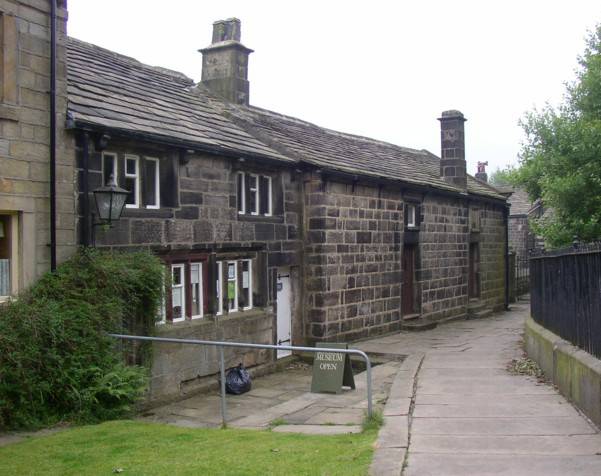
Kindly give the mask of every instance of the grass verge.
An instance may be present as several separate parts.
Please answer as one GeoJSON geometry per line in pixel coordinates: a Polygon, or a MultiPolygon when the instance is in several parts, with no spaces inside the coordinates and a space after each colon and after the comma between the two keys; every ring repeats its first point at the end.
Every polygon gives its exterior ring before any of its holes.
{"type": "Polygon", "coordinates": [[[303,474],[320,475],[365,475],[371,461],[376,431],[370,430],[360,434],[317,436],[234,429],[190,429],[167,425],[123,420],[70,429],[48,436],[38,437],[0,448],[0,474],[23,475],[39,474],[50,475],[105,475],[115,473],[126,475],[196,475],[200,474],[255,475],[303,474]]]}

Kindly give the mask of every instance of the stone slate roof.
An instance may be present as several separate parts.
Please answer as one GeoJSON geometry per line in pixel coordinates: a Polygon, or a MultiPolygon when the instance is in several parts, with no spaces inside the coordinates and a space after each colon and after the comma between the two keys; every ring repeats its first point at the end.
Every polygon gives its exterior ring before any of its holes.
{"type": "MultiPolygon", "coordinates": [[[[429,151],[412,149],[368,138],[327,129],[302,120],[256,107],[246,107],[229,104],[224,104],[226,109],[236,123],[248,129],[251,133],[285,154],[311,164],[352,174],[399,180],[405,182],[453,191],[461,191],[440,178],[440,159],[429,151]]],[[[505,200],[498,190],[468,175],[468,192],[505,200]]]]}
{"type": "Polygon", "coordinates": [[[510,195],[507,202],[511,205],[510,212],[510,216],[524,215],[528,215],[533,205],[528,196],[527,192],[522,189],[510,186],[505,187],[499,187],[499,190],[510,195]]]}
{"type": "MultiPolygon", "coordinates": [[[[77,127],[93,126],[130,134],[137,134],[151,139],[234,155],[264,158],[288,163],[301,162],[351,174],[390,179],[452,191],[461,191],[439,177],[439,158],[428,151],[407,148],[376,140],[326,129],[305,121],[255,107],[244,107],[226,103],[181,73],[145,65],[133,59],[70,37],[67,42],[68,72],[68,112],[77,127]]],[[[468,192],[502,200],[506,199],[495,188],[468,175],[468,192]]]]}
{"type": "Polygon", "coordinates": [[[285,162],[294,161],[273,150],[238,127],[221,114],[209,103],[209,99],[195,87],[193,81],[182,74],[165,69],[147,66],[133,59],[69,37],[67,42],[68,74],[68,109],[70,116],[79,127],[88,125],[105,127],[112,130],[143,135],[163,141],[181,143],[190,147],[199,146],[218,152],[262,157],[285,162]]]}

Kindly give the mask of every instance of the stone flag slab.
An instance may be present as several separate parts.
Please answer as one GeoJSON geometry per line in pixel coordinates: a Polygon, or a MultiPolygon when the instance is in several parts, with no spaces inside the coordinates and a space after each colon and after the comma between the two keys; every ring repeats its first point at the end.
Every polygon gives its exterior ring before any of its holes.
{"type": "MultiPolygon", "coordinates": [[[[354,379],[349,355],[344,353],[324,352],[316,352],[314,355],[311,392],[316,393],[341,393],[343,385],[355,389],[354,379]]],[[[334,348],[347,349],[349,344],[339,343],[324,343],[316,343],[316,348],[334,348]]]]}

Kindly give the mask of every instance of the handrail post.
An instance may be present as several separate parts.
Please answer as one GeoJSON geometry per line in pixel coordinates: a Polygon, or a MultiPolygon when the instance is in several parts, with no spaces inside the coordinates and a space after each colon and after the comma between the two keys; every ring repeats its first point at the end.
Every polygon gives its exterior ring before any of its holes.
{"type": "Polygon", "coordinates": [[[370,419],[373,415],[372,396],[372,392],[371,363],[367,355],[365,355],[366,365],[367,392],[368,406],[368,416],[370,419]]]}
{"type": "Polygon", "coordinates": [[[221,405],[222,423],[222,427],[226,427],[227,423],[226,408],[225,371],[224,354],[223,347],[221,344],[219,347],[220,371],[221,380],[220,383],[220,393],[221,405]]]}

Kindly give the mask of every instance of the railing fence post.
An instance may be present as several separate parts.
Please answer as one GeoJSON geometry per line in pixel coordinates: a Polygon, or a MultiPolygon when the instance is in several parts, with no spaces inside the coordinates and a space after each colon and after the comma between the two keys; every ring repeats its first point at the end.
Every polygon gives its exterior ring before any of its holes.
{"type": "Polygon", "coordinates": [[[219,345],[220,370],[220,374],[221,378],[220,385],[221,409],[222,419],[222,425],[224,428],[227,424],[226,405],[225,375],[225,371],[224,354],[223,346],[219,345]]]}

